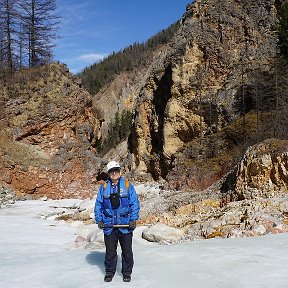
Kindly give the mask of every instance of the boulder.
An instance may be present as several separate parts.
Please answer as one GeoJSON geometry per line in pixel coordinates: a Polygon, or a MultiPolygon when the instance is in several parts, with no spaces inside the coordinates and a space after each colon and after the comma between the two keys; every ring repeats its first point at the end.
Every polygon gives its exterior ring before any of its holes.
{"type": "Polygon", "coordinates": [[[0,184],[0,208],[4,206],[9,206],[14,204],[16,200],[16,194],[12,189],[8,187],[2,186],[1,181],[0,184]]]}
{"type": "Polygon", "coordinates": [[[182,230],[176,228],[170,227],[166,225],[161,223],[158,223],[154,225],[143,231],[142,236],[142,238],[146,239],[147,241],[154,242],[163,243],[161,244],[177,242],[184,238],[185,234],[182,230]]]}
{"type": "Polygon", "coordinates": [[[248,148],[242,159],[235,169],[229,174],[222,186],[223,197],[224,201],[229,202],[229,201],[238,200],[250,199],[262,197],[267,198],[275,197],[275,195],[286,194],[288,189],[288,140],[269,139],[248,148]]]}

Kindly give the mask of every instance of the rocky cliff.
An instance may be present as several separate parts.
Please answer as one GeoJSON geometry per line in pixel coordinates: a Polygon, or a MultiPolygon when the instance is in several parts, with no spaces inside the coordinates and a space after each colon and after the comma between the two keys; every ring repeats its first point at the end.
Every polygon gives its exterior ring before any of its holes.
{"type": "MultiPolygon", "coordinates": [[[[272,70],[276,53],[276,36],[275,32],[276,10],[275,1],[261,1],[199,0],[187,6],[187,11],[182,18],[180,29],[170,44],[162,49],[151,64],[145,77],[145,82],[137,98],[135,110],[131,141],[131,151],[134,157],[134,166],[136,173],[151,173],[154,179],[166,178],[173,181],[182,173],[181,162],[183,153],[178,153],[190,146],[190,156],[194,149],[199,152],[198,146],[206,147],[201,150],[208,150],[213,142],[222,147],[204,159],[220,155],[219,150],[228,151],[232,148],[227,144],[228,140],[223,138],[218,143],[211,140],[212,135],[221,132],[223,128],[230,124],[239,117],[239,112],[236,107],[236,103],[244,83],[251,83],[266,73],[272,70]],[[250,71],[258,71],[258,76],[251,77],[250,71]],[[195,139],[202,139],[200,144],[195,143],[195,139]]],[[[209,176],[214,181],[224,175],[233,165],[233,161],[222,170],[221,165],[209,176]]],[[[190,167],[186,161],[186,168],[185,179],[195,176],[196,166],[190,167]]],[[[208,183],[199,186],[204,187],[211,184],[211,180],[203,179],[208,183]]],[[[203,170],[196,173],[203,176],[203,170]]],[[[178,184],[173,185],[174,189],[178,184]]]]}
{"type": "Polygon", "coordinates": [[[0,129],[0,180],[5,184],[10,186],[16,191],[18,196],[28,194],[37,197],[44,195],[52,198],[83,197],[91,195],[100,168],[101,162],[95,155],[93,145],[99,129],[99,121],[93,108],[91,96],[81,88],[81,83],[70,74],[66,66],[55,63],[44,67],[21,71],[8,83],[0,91],[1,106],[0,129]]]}
{"type": "Polygon", "coordinates": [[[228,194],[227,201],[237,200],[247,200],[254,199],[258,197],[271,198],[280,193],[285,194],[287,193],[288,174],[288,140],[269,139],[248,148],[244,156],[236,167],[229,174],[225,180],[221,188],[223,195],[228,194]]]}

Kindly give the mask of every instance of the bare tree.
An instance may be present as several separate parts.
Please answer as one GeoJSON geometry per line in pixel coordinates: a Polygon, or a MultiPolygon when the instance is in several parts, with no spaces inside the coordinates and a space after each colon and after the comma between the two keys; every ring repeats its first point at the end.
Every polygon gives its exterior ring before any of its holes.
{"type": "Polygon", "coordinates": [[[39,65],[47,63],[51,60],[52,56],[52,49],[54,46],[54,41],[57,37],[56,33],[57,27],[59,23],[58,18],[54,14],[56,7],[56,0],[19,0],[19,5],[21,13],[21,20],[23,24],[23,32],[25,36],[27,42],[28,50],[28,61],[29,67],[33,67],[39,65]]]}
{"type": "Polygon", "coordinates": [[[15,7],[17,0],[0,0],[0,26],[1,30],[0,34],[1,56],[1,62],[6,69],[8,75],[12,75],[15,69],[15,65],[16,57],[15,49],[17,41],[16,37],[17,33],[16,29],[17,25],[16,9],[15,7]]]}
{"type": "Polygon", "coordinates": [[[3,32],[4,26],[2,20],[1,13],[0,15],[0,72],[1,74],[4,69],[4,30],[3,32]]]}

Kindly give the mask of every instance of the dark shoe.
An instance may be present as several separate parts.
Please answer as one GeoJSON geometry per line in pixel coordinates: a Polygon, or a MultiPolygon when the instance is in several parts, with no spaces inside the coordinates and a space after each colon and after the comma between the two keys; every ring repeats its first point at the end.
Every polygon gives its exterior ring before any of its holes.
{"type": "Polygon", "coordinates": [[[128,275],[123,274],[123,281],[126,282],[130,282],[131,281],[131,277],[132,276],[128,275]]]}
{"type": "Polygon", "coordinates": [[[106,276],[105,274],[104,281],[107,282],[111,282],[113,278],[114,275],[108,274],[106,276]]]}

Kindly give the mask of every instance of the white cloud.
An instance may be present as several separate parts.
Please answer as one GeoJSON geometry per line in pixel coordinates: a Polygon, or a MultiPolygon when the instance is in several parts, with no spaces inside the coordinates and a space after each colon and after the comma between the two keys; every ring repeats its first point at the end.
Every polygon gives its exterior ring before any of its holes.
{"type": "Polygon", "coordinates": [[[108,55],[105,54],[91,53],[87,54],[84,54],[79,57],[79,60],[81,60],[87,63],[96,62],[101,60],[108,55]]]}

